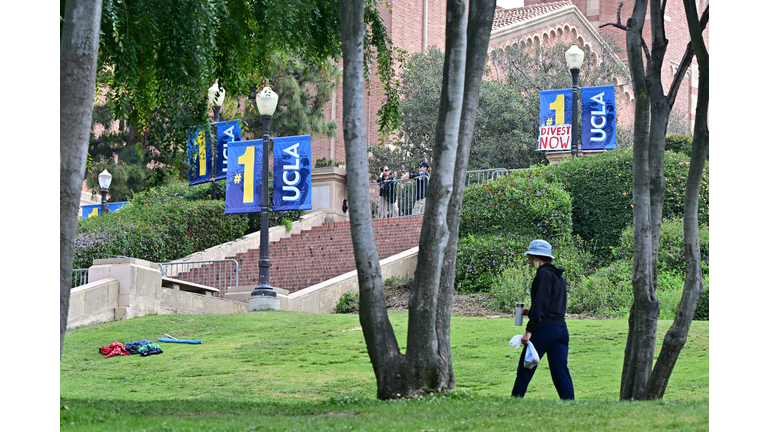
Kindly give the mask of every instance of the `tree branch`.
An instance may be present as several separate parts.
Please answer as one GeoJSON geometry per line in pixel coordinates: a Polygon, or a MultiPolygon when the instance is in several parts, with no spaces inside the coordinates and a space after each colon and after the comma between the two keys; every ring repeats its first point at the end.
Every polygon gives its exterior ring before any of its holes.
{"type": "MultiPolygon", "coordinates": [[[[673,105],[679,90],[679,87],[684,77],[687,70],[692,62],[694,54],[694,48],[693,41],[689,41],[677,71],[670,86],[670,91],[667,97],[667,103],[671,106],[673,105]]],[[[709,7],[708,4],[700,19],[699,24],[702,32],[705,30],[708,23],[709,11],[708,13],[709,7]]]]}
{"type": "Polygon", "coordinates": [[[600,28],[608,26],[613,26],[625,31],[627,30],[627,27],[621,24],[621,10],[623,6],[623,2],[620,2],[618,7],[617,9],[616,18],[616,22],[614,23],[607,23],[600,26],[598,27],[600,28]]]}

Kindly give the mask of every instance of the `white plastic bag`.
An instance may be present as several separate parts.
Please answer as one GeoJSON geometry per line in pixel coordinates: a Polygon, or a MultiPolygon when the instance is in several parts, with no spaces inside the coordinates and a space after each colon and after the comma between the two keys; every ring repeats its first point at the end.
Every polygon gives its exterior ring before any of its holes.
{"type": "Polygon", "coordinates": [[[509,341],[509,345],[512,346],[514,346],[516,351],[521,345],[521,340],[523,335],[516,335],[509,341]]]}
{"type": "Polygon", "coordinates": [[[527,351],[525,355],[524,362],[524,368],[532,369],[538,365],[540,358],[532,343],[528,341],[527,347],[527,351]]]}

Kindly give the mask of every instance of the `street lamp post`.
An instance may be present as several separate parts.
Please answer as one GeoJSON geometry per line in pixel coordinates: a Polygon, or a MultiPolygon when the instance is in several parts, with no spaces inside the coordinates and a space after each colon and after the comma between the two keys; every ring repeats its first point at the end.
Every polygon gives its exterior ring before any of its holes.
{"type": "Polygon", "coordinates": [[[263,90],[256,95],[256,104],[262,120],[263,130],[262,175],[261,205],[260,248],[259,271],[259,282],[251,294],[251,298],[258,297],[276,297],[276,293],[269,284],[269,228],[268,224],[269,220],[268,171],[268,143],[270,139],[269,131],[269,127],[272,116],[277,106],[278,97],[270,87],[266,86],[263,90]]]}
{"type": "Polygon", "coordinates": [[[574,44],[566,51],[565,56],[567,66],[570,71],[572,78],[573,89],[572,102],[572,126],[571,130],[572,134],[571,141],[571,154],[574,158],[578,156],[579,145],[577,140],[578,134],[576,133],[577,127],[577,102],[578,78],[581,66],[583,65],[584,51],[574,44]]]}
{"type": "Polygon", "coordinates": [[[108,189],[111,183],[112,176],[106,169],[101,173],[99,174],[98,179],[101,190],[100,191],[102,196],[101,209],[101,214],[103,215],[107,213],[108,211],[107,197],[108,189]]]}
{"type": "Polygon", "coordinates": [[[212,134],[213,138],[212,142],[214,143],[212,150],[213,159],[212,188],[212,200],[216,201],[216,175],[217,171],[216,167],[217,161],[217,122],[218,124],[222,104],[224,100],[225,94],[224,89],[219,90],[218,82],[215,82],[208,90],[208,102],[213,108],[213,121],[212,134]]]}

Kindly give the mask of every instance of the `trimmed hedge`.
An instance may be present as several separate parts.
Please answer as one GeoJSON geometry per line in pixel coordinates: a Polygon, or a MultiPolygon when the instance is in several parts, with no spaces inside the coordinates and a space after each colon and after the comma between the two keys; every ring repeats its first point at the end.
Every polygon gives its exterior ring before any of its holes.
{"type": "Polygon", "coordinates": [[[490,291],[497,276],[514,260],[525,260],[522,256],[531,240],[539,238],[554,244],[567,243],[572,230],[571,218],[570,197],[560,186],[542,177],[543,170],[526,170],[494,181],[467,187],[464,196],[457,249],[455,289],[462,292],[490,291]]]}
{"type": "MultiPolygon", "coordinates": [[[[591,244],[595,253],[604,258],[609,258],[612,248],[617,246],[621,234],[625,227],[632,223],[632,149],[608,151],[599,155],[568,160],[547,168],[551,175],[543,178],[552,179],[562,185],[572,198],[573,222],[573,231],[591,244]]],[[[665,185],[666,189],[662,214],[664,218],[683,217],[685,187],[690,159],[684,155],[667,151],[665,155],[665,185]]],[[[707,163],[700,191],[699,220],[702,225],[709,225],[709,168],[707,163]]]]}
{"type": "Polygon", "coordinates": [[[224,205],[222,201],[193,201],[173,200],[164,204],[140,205],[130,203],[114,213],[80,220],[76,240],[73,268],[87,268],[91,266],[94,259],[106,258],[114,256],[128,256],[156,262],[167,262],[222,243],[233,240],[244,235],[248,226],[248,217],[243,215],[224,215],[224,205]]]}
{"type": "MultiPolygon", "coordinates": [[[[191,187],[183,183],[174,183],[136,194],[133,200],[118,211],[97,217],[79,220],[75,248],[73,268],[89,268],[94,259],[106,258],[114,256],[128,256],[156,262],[167,262],[243,236],[247,233],[249,220],[248,215],[224,215],[224,201],[210,201],[210,184],[191,187]]],[[[223,194],[223,188],[218,188],[217,193],[223,194]]]]}
{"type": "Polygon", "coordinates": [[[572,231],[571,208],[571,199],[561,186],[545,179],[543,169],[532,169],[514,172],[510,175],[490,182],[469,186],[464,194],[459,232],[459,237],[470,235],[505,235],[528,241],[537,237],[552,242],[568,238],[572,231]]]}

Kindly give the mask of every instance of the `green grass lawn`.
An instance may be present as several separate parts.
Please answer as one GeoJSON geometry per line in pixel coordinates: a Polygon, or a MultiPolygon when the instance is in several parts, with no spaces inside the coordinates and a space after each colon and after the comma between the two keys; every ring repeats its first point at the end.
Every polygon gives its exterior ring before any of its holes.
{"type": "MultiPolygon", "coordinates": [[[[519,351],[508,345],[509,338],[523,331],[509,319],[452,317],[452,352],[456,384],[454,393],[410,400],[376,401],[376,384],[357,315],[327,315],[271,311],[230,315],[169,315],[144,317],[80,328],[67,333],[60,369],[61,430],[128,431],[370,430],[547,430],[709,430],[709,322],[694,322],[662,402],[618,402],[618,396],[627,320],[569,320],[571,339],[569,363],[577,401],[559,402],[544,357],[524,399],[510,398],[519,351]],[[129,342],[145,339],[155,342],[166,333],[180,339],[201,339],[202,345],[159,343],[165,353],[146,357],[137,355],[105,358],[97,349],[114,341],[129,342]]],[[[389,313],[404,351],[407,312],[389,313]]],[[[671,322],[660,321],[657,348],[671,322]]]]}

